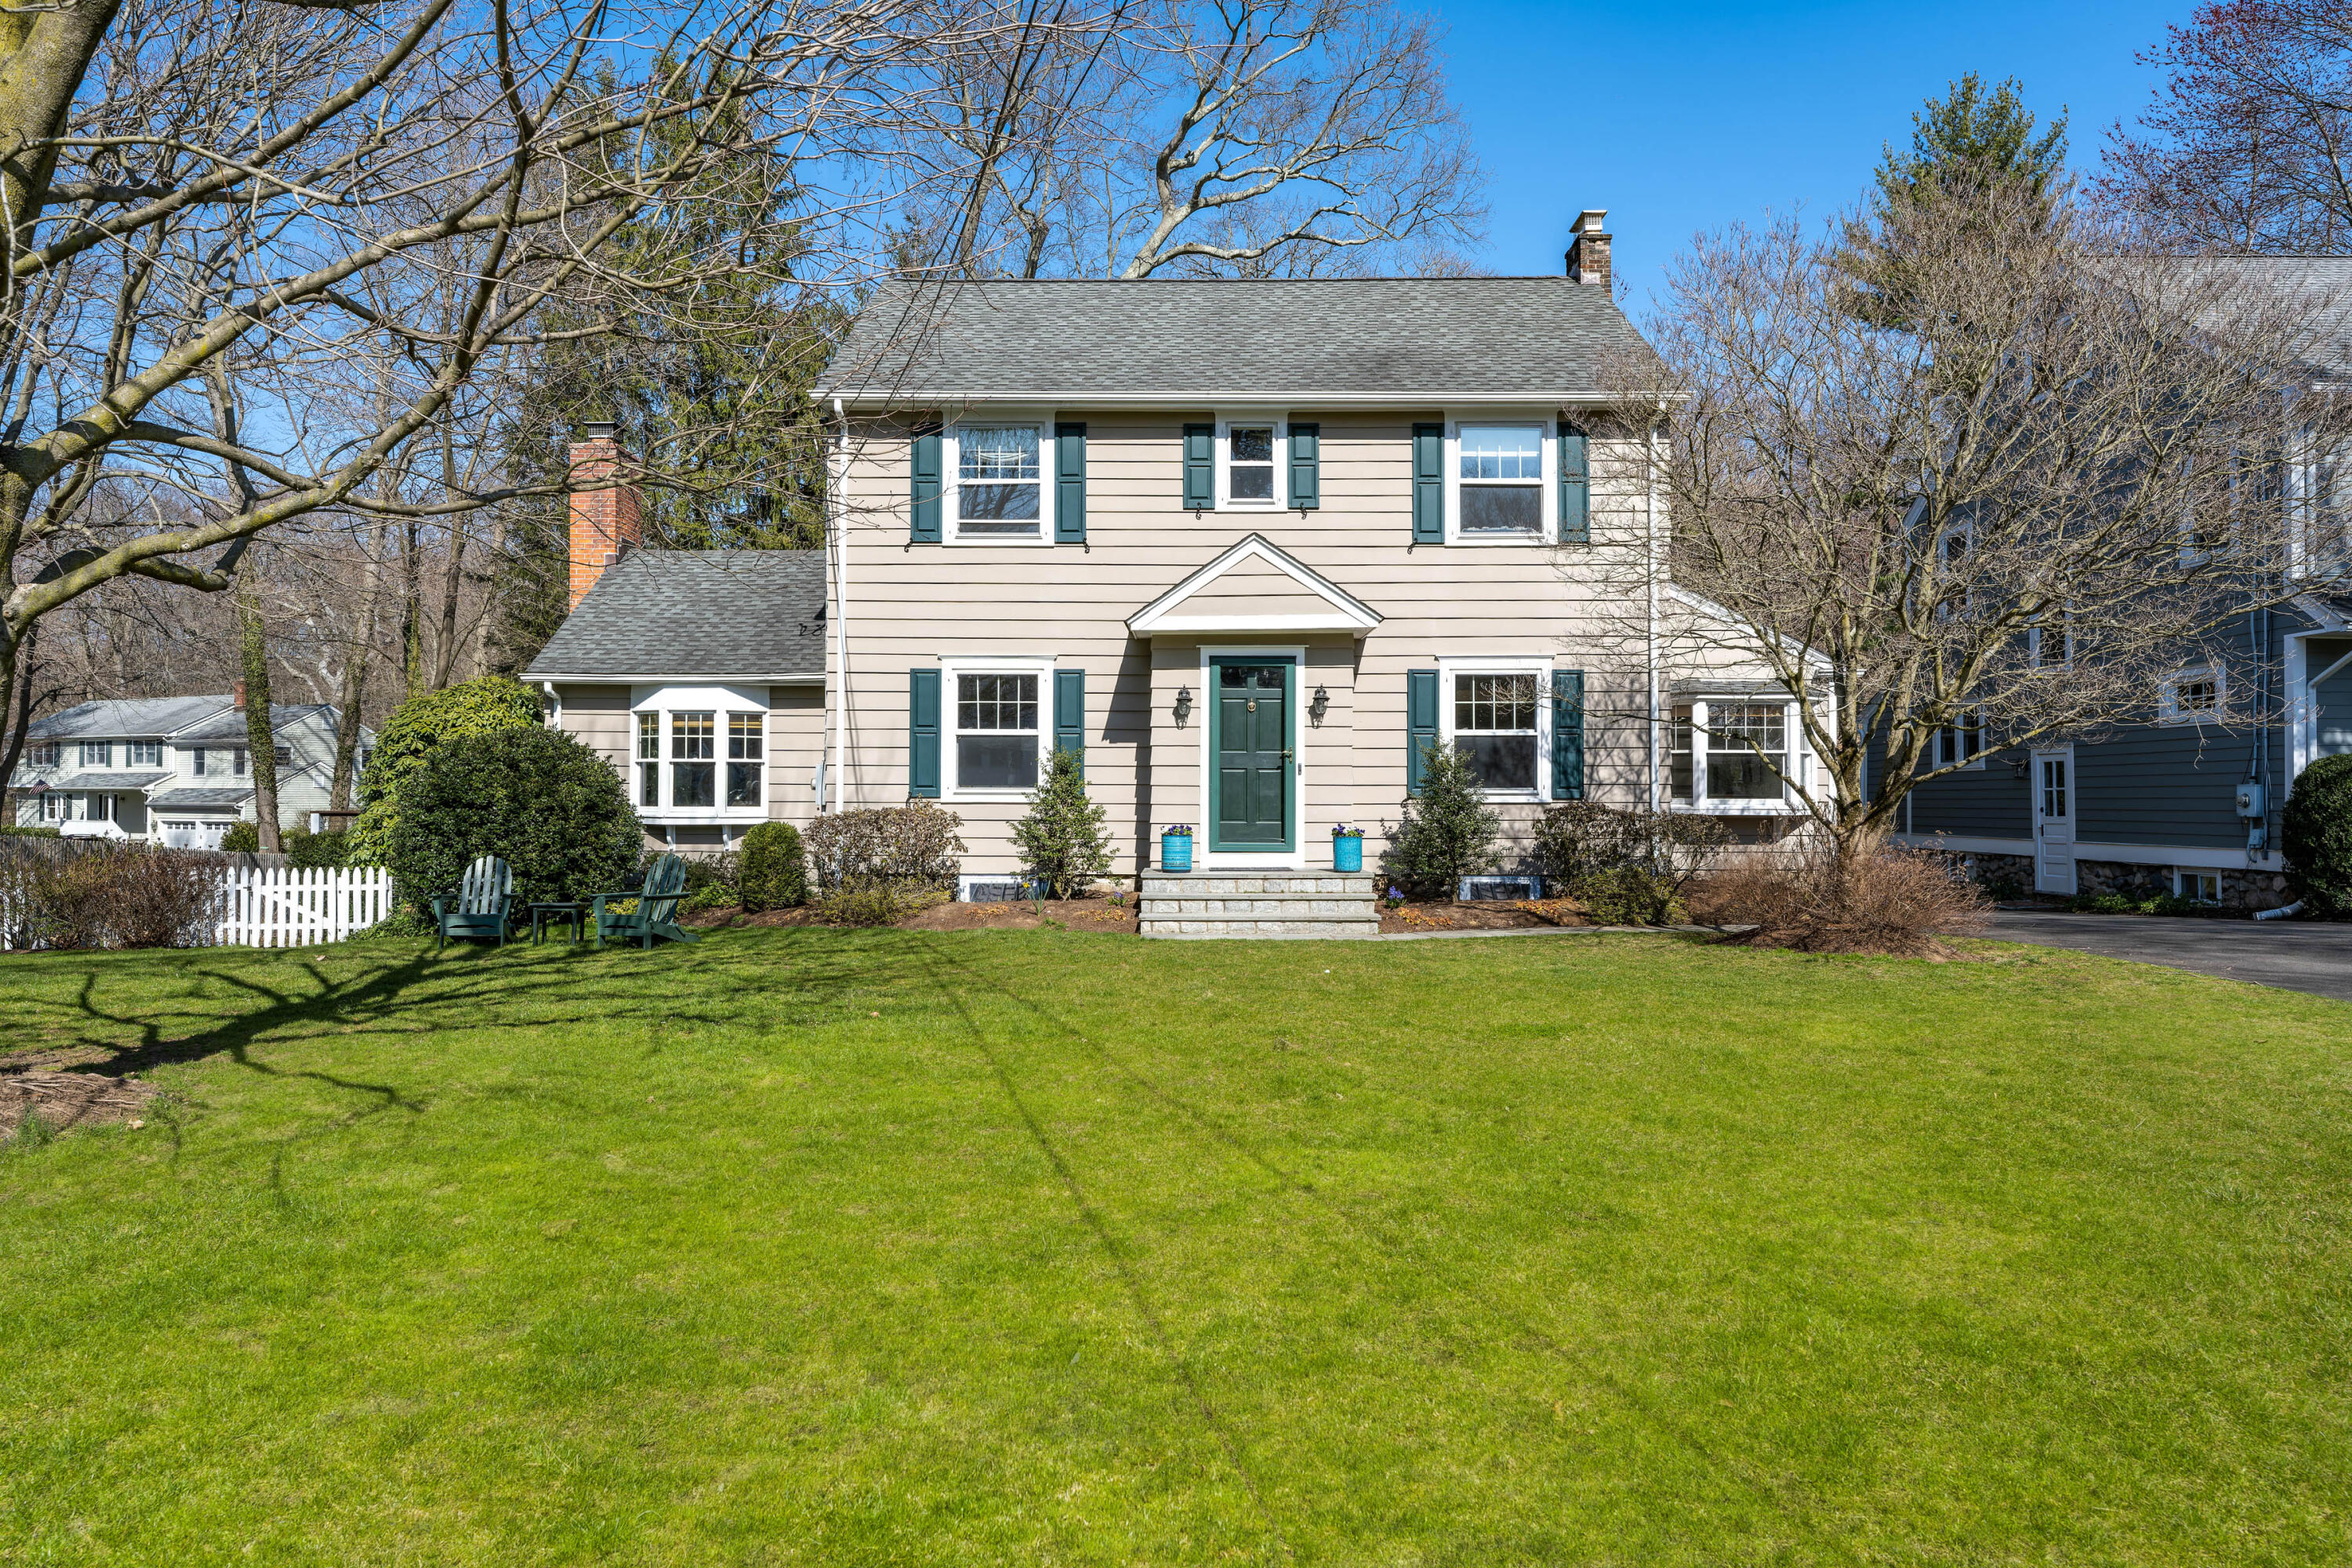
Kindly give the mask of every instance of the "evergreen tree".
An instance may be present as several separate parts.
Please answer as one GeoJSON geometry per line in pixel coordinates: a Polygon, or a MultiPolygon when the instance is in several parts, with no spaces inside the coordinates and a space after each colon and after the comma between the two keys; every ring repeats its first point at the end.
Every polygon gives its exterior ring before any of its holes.
{"type": "Polygon", "coordinates": [[[1385,858],[1389,874],[1408,889],[1428,896],[1454,897],[1463,877],[1490,868],[1494,859],[1492,847],[1500,827],[1500,816],[1486,803],[1475,767],[1466,755],[1433,742],[1424,751],[1420,797],[1406,804],[1402,819],[1391,835],[1391,847],[1385,858]]]}
{"type": "Polygon", "coordinates": [[[1105,809],[1089,799],[1084,780],[1081,752],[1058,746],[1053,752],[1029,813],[1013,826],[1013,837],[1024,855],[1026,870],[1047,884],[1056,898],[1074,898],[1110,868],[1112,858],[1108,837],[1103,827],[1105,809]]]}

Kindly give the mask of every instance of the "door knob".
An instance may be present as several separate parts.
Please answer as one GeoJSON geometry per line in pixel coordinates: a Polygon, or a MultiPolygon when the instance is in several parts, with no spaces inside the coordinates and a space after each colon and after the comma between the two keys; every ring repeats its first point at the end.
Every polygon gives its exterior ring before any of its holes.
{"type": "Polygon", "coordinates": [[[1286,748],[1282,753],[1285,761],[1290,761],[1293,757],[1293,750],[1290,748],[1286,748]]]}

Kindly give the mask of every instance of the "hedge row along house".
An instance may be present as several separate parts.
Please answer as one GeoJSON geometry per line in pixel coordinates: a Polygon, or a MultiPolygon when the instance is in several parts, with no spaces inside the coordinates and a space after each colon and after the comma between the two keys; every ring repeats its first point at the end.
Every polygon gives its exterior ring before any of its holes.
{"type": "MultiPolygon", "coordinates": [[[[1611,368],[1651,353],[1612,299],[1601,212],[1580,217],[1564,278],[889,283],[869,300],[816,393],[835,424],[832,541],[824,556],[643,550],[637,499],[624,482],[580,493],[572,518],[572,613],[529,669],[562,724],[621,770],[652,836],[680,849],[718,849],[757,820],[934,799],[963,819],[965,896],[1002,896],[1022,870],[1010,834],[1055,746],[1082,749],[1090,794],[1108,808],[1121,876],[1147,873],[1146,929],[1157,897],[1265,895],[1255,921],[1186,920],[1196,933],[1280,924],[1293,893],[1342,896],[1370,913],[1372,877],[1331,880],[1331,829],[1395,822],[1431,743],[1469,752],[1522,860],[1535,816],[1553,802],[1590,797],[1632,805],[1664,791],[1665,710],[1677,692],[1716,701],[1714,723],[1775,735],[1800,777],[1806,763],[1787,697],[1748,670],[1664,672],[1627,658],[1622,557],[1659,560],[1666,522],[1643,428],[1613,415],[1611,368]],[[1194,827],[1192,883],[1159,876],[1159,832],[1175,823],[1194,827]]],[[[1784,832],[1795,808],[1751,755],[1720,757],[1693,805],[1784,832]]],[[[583,479],[613,479],[625,462],[605,427],[591,427],[572,453],[583,479]]],[[[1658,583],[1656,614],[1683,611],[1658,583]]]]}

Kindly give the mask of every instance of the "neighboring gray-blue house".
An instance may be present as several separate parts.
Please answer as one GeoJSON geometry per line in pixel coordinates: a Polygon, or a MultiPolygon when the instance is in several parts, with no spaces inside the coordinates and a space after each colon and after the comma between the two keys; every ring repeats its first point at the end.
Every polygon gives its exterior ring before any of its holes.
{"type": "MultiPolygon", "coordinates": [[[[2352,258],[2272,257],[2228,260],[2292,296],[2310,299],[2334,352],[2281,395],[2286,454],[2276,491],[2295,541],[2294,572],[2312,585],[2283,605],[2244,616],[2229,645],[2236,650],[2214,664],[2188,657],[2162,680],[2149,721],[2075,740],[1985,752],[1961,771],[1920,784],[1906,805],[1904,841],[1937,846],[1974,857],[1979,879],[2056,894],[2161,891],[2242,909],[2274,908],[2289,898],[2279,841],[2281,809],[2297,775],[2316,758],[2352,750],[2352,600],[2340,592],[2346,562],[2352,559],[2352,448],[2336,445],[2317,430],[2317,405],[2341,395],[2352,377],[2352,258]]],[[[1937,764],[1970,743],[1963,732],[1947,731],[1937,764]]]]}

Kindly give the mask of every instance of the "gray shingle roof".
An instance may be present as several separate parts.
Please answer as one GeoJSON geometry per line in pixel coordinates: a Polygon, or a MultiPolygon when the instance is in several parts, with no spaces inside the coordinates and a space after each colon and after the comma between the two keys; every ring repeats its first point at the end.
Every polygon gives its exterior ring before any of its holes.
{"type": "Polygon", "coordinates": [[[825,584],[822,552],[644,550],[630,552],[607,570],[523,674],[528,679],[822,677],[825,584]]]}
{"type": "MultiPolygon", "coordinates": [[[[58,791],[113,791],[143,790],[172,776],[168,772],[93,772],[71,774],[45,781],[45,788],[58,791]]],[[[20,769],[20,773],[30,774],[30,770],[20,769]]],[[[29,787],[30,778],[26,784],[17,787],[29,787]]]]}
{"type": "Polygon", "coordinates": [[[252,797],[251,789],[215,788],[183,788],[151,796],[147,804],[151,810],[180,810],[211,808],[235,808],[252,797]]]}
{"type": "Polygon", "coordinates": [[[2352,375],[2352,256],[2280,255],[2200,258],[2189,264],[2200,273],[2233,273],[2273,289],[2298,307],[2311,339],[2302,349],[2307,370],[2326,379],[2352,375]]]}
{"type": "Polygon", "coordinates": [[[1654,368],[1655,357],[1605,289],[1558,278],[1391,278],[1286,280],[1021,280],[880,285],[860,312],[818,388],[820,396],[900,402],[983,396],[1052,399],[1331,397],[1435,404],[1450,397],[1580,398],[1628,384],[1628,363],[1654,368]]]}
{"type": "MultiPolygon", "coordinates": [[[[174,738],[183,742],[242,742],[247,738],[247,714],[231,707],[214,717],[210,721],[178,733],[174,738]]],[[[331,734],[338,722],[337,711],[331,704],[271,704],[271,729],[274,735],[312,715],[320,719],[331,734]]]]}
{"type": "Polygon", "coordinates": [[[33,722],[28,728],[29,736],[46,740],[161,738],[229,707],[232,700],[226,696],[196,696],[156,699],[105,700],[85,702],[33,722]]]}

